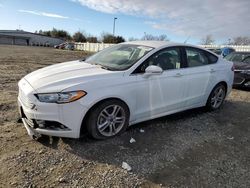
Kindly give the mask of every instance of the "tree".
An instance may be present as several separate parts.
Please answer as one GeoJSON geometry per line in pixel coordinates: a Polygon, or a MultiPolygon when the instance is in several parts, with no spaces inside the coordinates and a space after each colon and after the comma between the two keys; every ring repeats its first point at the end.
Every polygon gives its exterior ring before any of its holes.
{"type": "Polygon", "coordinates": [[[51,36],[52,37],[65,39],[63,40],[71,40],[72,39],[70,35],[67,31],[63,30],[58,30],[54,28],[53,29],[51,32],[50,30],[51,36]]]}
{"type": "Polygon", "coordinates": [[[120,43],[125,42],[125,39],[121,36],[116,36],[115,39],[115,43],[120,43]]]}
{"type": "Polygon", "coordinates": [[[160,34],[158,38],[159,40],[160,41],[169,41],[168,37],[166,36],[168,35],[163,34],[161,36],[160,34]]]}
{"type": "Polygon", "coordinates": [[[102,42],[105,43],[115,43],[115,39],[113,35],[108,33],[103,33],[101,39],[102,37],[102,42]]]}
{"type": "Polygon", "coordinates": [[[102,36],[102,42],[105,43],[118,43],[125,42],[125,39],[121,36],[113,36],[112,34],[108,33],[103,33],[102,36]]]}
{"type": "Polygon", "coordinates": [[[86,42],[87,40],[83,33],[79,31],[77,32],[73,35],[73,40],[76,42],[86,42]]]}
{"type": "Polygon", "coordinates": [[[127,40],[130,41],[138,41],[139,39],[132,37],[131,37],[127,40]]]}
{"type": "Polygon", "coordinates": [[[146,32],[142,38],[142,40],[148,40],[163,41],[169,41],[168,37],[166,37],[168,36],[164,34],[157,36],[155,36],[151,34],[146,34],[146,32]]]}
{"type": "Polygon", "coordinates": [[[49,29],[49,31],[45,31],[39,30],[38,33],[43,35],[51,37],[60,38],[66,40],[71,40],[71,38],[70,34],[66,31],[62,30],[58,30],[54,28],[50,31],[49,29]]]}
{"type": "Polygon", "coordinates": [[[97,43],[98,41],[97,37],[92,36],[88,36],[86,39],[87,42],[93,43],[97,43]]]}
{"type": "Polygon", "coordinates": [[[51,31],[45,31],[44,30],[43,35],[50,36],[51,36],[51,31]]]}
{"type": "Polygon", "coordinates": [[[206,35],[205,37],[201,39],[201,44],[204,45],[210,45],[214,43],[215,41],[212,36],[213,35],[206,35]]]}
{"type": "Polygon", "coordinates": [[[240,36],[238,37],[233,38],[232,44],[235,45],[250,45],[250,37],[245,37],[247,36],[243,37],[240,36]]]}

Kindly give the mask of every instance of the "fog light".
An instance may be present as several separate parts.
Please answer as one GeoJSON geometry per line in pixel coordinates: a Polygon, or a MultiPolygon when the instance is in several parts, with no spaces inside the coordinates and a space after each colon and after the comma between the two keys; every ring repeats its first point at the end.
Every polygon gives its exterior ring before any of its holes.
{"type": "Polygon", "coordinates": [[[39,128],[45,128],[45,121],[41,120],[36,120],[36,122],[39,128]]]}

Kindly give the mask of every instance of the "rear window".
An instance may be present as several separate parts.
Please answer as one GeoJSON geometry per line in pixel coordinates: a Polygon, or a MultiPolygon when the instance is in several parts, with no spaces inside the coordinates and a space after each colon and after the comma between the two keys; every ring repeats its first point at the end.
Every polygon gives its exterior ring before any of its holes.
{"type": "Polygon", "coordinates": [[[213,54],[201,49],[189,47],[186,47],[186,51],[188,66],[191,67],[201,66],[205,65],[212,64],[216,63],[218,61],[218,57],[214,55],[213,54]]]}
{"type": "Polygon", "coordinates": [[[186,49],[186,53],[187,57],[188,67],[194,67],[201,66],[209,64],[209,62],[208,58],[204,53],[204,51],[196,48],[192,48],[188,47],[186,49]]]}

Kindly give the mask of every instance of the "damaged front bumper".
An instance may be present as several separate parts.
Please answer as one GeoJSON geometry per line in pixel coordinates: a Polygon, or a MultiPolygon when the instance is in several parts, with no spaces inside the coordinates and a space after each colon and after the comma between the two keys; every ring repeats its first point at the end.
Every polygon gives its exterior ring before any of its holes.
{"type": "Polygon", "coordinates": [[[32,128],[28,125],[27,120],[26,118],[22,118],[22,121],[26,129],[29,136],[33,139],[37,139],[41,137],[42,135],[37,132],[32,128]]]}
{"type": "Polygon", "coordinates": [[[39,119],[39,115],[35,113],[33,113],[27,110],[26,107],[23,106],[21,101],[19,100],[18,99],[18,104],[19,114],[26,129],[29,136],[33,139],[37,139],[41,137],[43,135],[61,137],[73,137],[72,135],[74,134],[72,130],[64,125],[56,121],[52,121],[44,120],[39,119]]]}

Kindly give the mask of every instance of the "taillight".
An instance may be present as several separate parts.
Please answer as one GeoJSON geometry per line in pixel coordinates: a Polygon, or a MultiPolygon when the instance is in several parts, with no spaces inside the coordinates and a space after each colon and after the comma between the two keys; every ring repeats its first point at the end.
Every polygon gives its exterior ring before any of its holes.
{"type": "Polygon", "coordinates": [[[231,70],[232,71],[236,70],[235,69],[234,65],[232,65],[231,70]]]}

